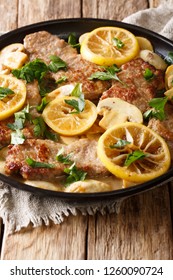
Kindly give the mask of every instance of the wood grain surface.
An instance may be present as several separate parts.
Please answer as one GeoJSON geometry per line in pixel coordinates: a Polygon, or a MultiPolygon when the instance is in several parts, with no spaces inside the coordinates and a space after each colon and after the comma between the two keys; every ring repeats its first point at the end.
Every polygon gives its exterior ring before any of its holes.
{"type": "MultiPolygon", "coordinates": [[[[107,214],[103,216],[99,213],[93,216],[82,216],[79,212],[77,216],[68,216],[62,224],[58,225],[43,226],[36,228],[29,227],[11,235],[7,235],[8,225],[5,225],[4,233],[1,219],[0,221],[0,239],[2,243],[1,258],[5,260],[24,259],[59,259],[63,260],[68,259],[169,259],[173,258],[172,228],[173,204],[171,198],[173,198],[172,186],[170,184],[153,190],[127,199],[122,204],[120,214],[107,214]]],[[[0,31],[5,32],[28,24],[51,19],[81,17],[105,18],[119,20],[137,11],[151,7],[156,7],[160,4],[170,2],[165,0],[133,0],[129,1],[123,0],[62,0],[6,0],[4,6],[4,0],[0,0],[0,12],[1,24],[0,31]]]]}

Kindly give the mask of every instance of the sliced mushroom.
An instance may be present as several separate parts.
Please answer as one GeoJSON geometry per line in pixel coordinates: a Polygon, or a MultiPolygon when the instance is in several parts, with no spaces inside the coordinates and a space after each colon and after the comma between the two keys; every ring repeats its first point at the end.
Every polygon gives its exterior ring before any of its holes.
{"type": "Polygon", "coordinates": [[[100,121],[99,124],[102,128],[107,129],[112,126],[117,124],[126,122],[127,121],[141,123],[143,122],[143,117],[141,112],[136,106],[129,103],[120,99],[121,98],[107,98],[103,100],[102,100],[98,103],[97,110],[97,111],[99,115],[103,115],[103,117],[100,121]]]}
{"type": "Polygon", "coordinates": [[[167,65],[165,61],[157,54],[149,50],[141,50],[139,54],[140,57],[145,61],[152,65],[157,69],[160,69],[164,71],[167,67],[167,65]]]}
{"type": "Polygon", "coordinates": [[[140,50],[149,50],[153,52],[154,51],[153,47],[151,43],[147,38],[143,37],[136,36],[136,38],[139,44],[140,50]]]}
{"type": "Polygon", "coordinates": [[[109,191],[113,190],[112,186],[106,183],[100,181],[90,179],[83,181],[79,181],[71,184],[70,186],[65,189],[65,192],[82,193],[87,193],[102,192],[109,191]]]}
{"type": "Polygon", "coordinates": [[[0,55],[2,55],[6,53],[20,51],[18,52],[23,52],[25,49],[23,44],[19,43],[14,43],[12,44],[11,44],[5,47],[1,50],[0,55]]]}

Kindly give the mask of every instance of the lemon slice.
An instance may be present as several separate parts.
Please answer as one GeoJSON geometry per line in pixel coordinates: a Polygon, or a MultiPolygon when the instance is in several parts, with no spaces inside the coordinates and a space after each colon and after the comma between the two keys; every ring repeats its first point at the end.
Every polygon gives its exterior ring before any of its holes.
{"type": "Polygon", "coordinates": [[[167,67],[165,74],[165,85],[166,89],[169,89],[173,87],[173,65],[171,65],[167,67]]]}
{"type": "Polygon", "coordinates": [[[95,121],[97,117],[97,112],[96,107],[93,103],[88,100],[85,100],[85,107],[83,111],[79,113],[73,113],[74,109],[71,105],[69,105],[64,101],[66,100],[70,100],[74,99],[77,100],[79,99],[75,97],[71,97],[67,97],[57,98],[52,101],[47,105],[42,114],[43,117],[48,126],[58,133],[62,135],[71,136],[76,135],[80,135],[91,127],[95,121]]]}
{"type": "Polygon", "coordinates": [[[19,110],[21,109],[25,102],[26,98],[26,87],[24,83],[16,78],[8,75],[0,75],[0,87],[5,88],[7,88],[13,91],[15,93],[5,96],[4,98],[0,99],[0,121],[9,117],[19,110]]]}
{"type": "Polygon", "coordinates": [[[142,124],[127,122],[113,127],[107,130],[100,138],[98,142],[98,156],[106,168],[113,174],[122,179],[133,182],[140,183],[150,180],[159,176],[165,173],[169,169],[171,160],[170,153],[168,147],[166,143],[160,136],[150,129],[142,124]],[[139,159],[134,161],[129,165],[125,165],[128,155],[134,155],[135,151],[138,151],[144,155],[144,156],[139,159]],[[114,146],[121,140],[125,141],[126,145],[119,147],[114,146]]]}
{"type": "Polygon", "coordinates": [[[102,27],[95,29],[86,35],[82,41],[81,46],[81,54],[83,58],[89,61],[99,65],[110,65],[114,64],[121,65],[127,62],[135,57],[139,52],[139,46],[138,42],[136,38],[132,33],[127,30],[122,28],[116,27],[106,26],[108,27],[102,27]]]}

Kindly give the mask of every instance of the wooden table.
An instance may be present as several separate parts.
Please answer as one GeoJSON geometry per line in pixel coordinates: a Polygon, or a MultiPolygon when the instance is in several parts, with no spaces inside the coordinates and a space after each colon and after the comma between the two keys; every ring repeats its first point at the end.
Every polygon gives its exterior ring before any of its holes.
{"type": "MultiPolygon", "coordinates": [[[[108,259],[165,259],[169,260],[173,258],[172,228],[173,206],[173,196],[171,190],[171,184],[166,185],[136,196],[126,199],[122,204],[120,215],[112,214],[97,214],[93,216],[82,216],[79,212],[77,216],[69,216],[62,224],[58,225],[43,226],[33,229],[32,226],[24,229],[17,233],[7,236],[8,225],[0,225],[1,243],[1,260],[48,259],[95,259],[99,260],[108,259]]],[[[40,21],[61,18],[84,17],[105,18],[119,20],[137,11],[150,7],[157,7],[160,3],[168,1],[150,0],[132,0],[128,1],[124,0],[58,0],[0,0],[0,5],[1,31],[5,32],[25,25],[40,21]]]]}

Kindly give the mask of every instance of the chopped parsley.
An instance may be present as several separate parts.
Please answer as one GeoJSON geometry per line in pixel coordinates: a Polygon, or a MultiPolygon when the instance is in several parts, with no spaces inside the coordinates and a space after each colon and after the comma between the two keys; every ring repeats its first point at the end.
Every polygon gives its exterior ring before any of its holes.
{"type": "Polygon", "coordinates": [[[23,144],[25,140],[25,136],[23,134],[21,130],[23,129],[25,124],[26,120],[30,120],[31,118],[30,114],[29,113],[29,105],[27,105],[23,110],[18,112],[14,114],[15,118],[15,119],[14,123],[10,124],[9,122],[7,126],[11,129],[15,131],[11,133],[11,144],[23,144]]]}
{"type": "Polygon", "coordinates": [[[112,39],[112,41],[114,46],[115,46],[119,49],[123,48],[124,47],[124,43],[119,39],[115,37],[112,39]]]}
{"type": "Polygon", "coordinates": [[[8,96],[9,95],[15,94],[14,91],[9,88],[4,87],[0,87],[0,100],[1,100],[8,96]]]}
{"type": "Polygon", "coordinates": [[[25,137],[20,129],[16,129],[14,133],[13,131],[11,134],[11,144],[15,144],[13,145],[18,144],[23,144],[25,140],[25,137]]]}
{"type": "Polygon", "coordinates": [[[71,93],[71,96],[77,97],[77,99],[65,99],[65,103],[71,106],[76,110],[74,111],[70,112],[73,114],[76,113],[80,113],[84,110],[85,106],[85,102],[84,95],[81,90],[81,84],[79,83],[78,82],[71,93]]]}
{"type": "Polygon", "coordinates": [[[34,134],[36,137],[40,137],[48,139],[55,141],[56,141],[58,137],[57,138],[57,134],[53,133],[47,129],[47,127],[42,117],[40,116],[32,120],[32,122],[34,125],[34,134]]]}
{"type": "Polygon", "coordinates": [[[144,73],[144,77],[146,81],[151,81],[155,76],[153,72],[148,68],[146,68],[144,73]]]}
{"type": "Polygon", "coordinates": [[[34,60],[26,64],[21,68],[20,69],[16,69],[12,70],[12,74],[19,79],[21,79],[26,80],[27,84],[35,80],[34,79],[38,80],[40,82],[48,71],[48,66],[41,60],[37,58],[37,59],[34,60]]]}
{"type": "Polygon", "coordinates": [[[72,46],[74,48],[75,48],[79,49],[80,47],[80,43],[77,42],[76,35],[74,33],[70,33],[68,37],[68,44],[72,46]]]}
{"type": "Polygon", "coordinates": [[[53,164],[51,164],[43,162],[38,162],[34,160],[29,157],[26,159],[26,163],[30,166],[34,168],[55,168],[55,165],[53,164]]]}
{"type": "Polygon", "coordinates": [[[164,58],[165,62],[169,65],[173,64],[173,52],[168,52],[167,56],[164,58]]]}
{"type": "Polygon", "coordinates": [[[122,83],[123,83],[118,77],[116,74],[116,73],[121,71],[121,69],[116,66],[118,65],[113,65],[109,67],[105,67],[105,73],[104,71],[102,72],[103,71],[93,73],[89,78],[89,80],[98,79],[103,81],[110,80],[116,80],[122,83]]]}
{"type": "Polygon", "coordinates": [[[78,181],[82,181],[85,180],[86,176],[87,176],[87,172],[84,172],[84,171],[77,168],[75,164],[75,161],[69,168],[65,168],[64,171],[67,175],[68,173],[68,178],[67,176],[65,185],[67,186],[73,183],[78,181]]]}
{"type": "Polygon", "coordinates": [[[119,139],[121,140],[116,141],[118,142],[112,145],[110,145],[111,150],[112,149],[116,148],[119,149],[123,148],[127,145],[131,144],[131,142],[128,142],[130,141],[119,139]]]}
{"type": "Polygon", "coordinates": [[[67,77],[65,76],[63,76],[59,78],[56,82],[56,84],[60,84],[66,81],[67,81],[67,77]]]}
{"type": "Polygon", "coordinates": [[[45,62],[38,58],[26,64],[21,68],[12,70],[12,74],[19,79],[27,80],[26,81],[28,84],[36,79],[40,84],[44,76],[49,72],[47,71],[56,72],[60,69],[65,69],[67,68],[67,64],[62,59],[55,55],[51,55],[50,58],[51,61],[49,65],[45,64],[45,62]]]}
{"type": "Polygon", "coordinates": [[[124,166],[128,166],[127,167],[129,166],[136,161],[139,160],[143,159],[143,158],[147,157],[147,154],[142,152],[143,151],[137,150],[133,151],[133,152],[128,154],[124,164],[124,166]]]}
{"type": "Polygon", "coordinates": [[[74,162],[70,160],[71,154],[70,154],[66,156],[63,155],[64,149],[62,149],[64,148],[60,149],[56,156],[57,161],[58,161],[66,165],[71,164],[74,162]]]}
{"type": "Polygon", "coordinates": [[[168,99],[168,97],[162,97],[160,98],[155,98],[151,99],[150,103],[149,101],[149,106],[153,108],[151,109],[150,109],[143,114],[145,115],[143,115],[145,119],[152,118],[152,117],[161,120],[159,121],[163,121],[164,120],[166,116],[165,117],[165,112],[164,108],[166,103],[167,103],[168,99]]]}
{"type": "Polygon", "coordinates": [[[64,149],[62,149],[64,148],[60,149],[56,157],[57,161],[58,161],[64,164],[65,165],[71,165],[68,167],[64,168],[64,173],[66,173],[68,175],[65,182],[65,186],[67,186],[73,183],[78,181],[82,181],[85,180],[86,176],[87,176],[87,172],[84,172],[84,171],[77,168],[75,164],[70,158],[72,154],[70,154],[66,156],[63,155],[64,149]]]}
{"type": "Polygon", "coordinates": [[[46,106],[49,102],[47,101],[46,97],[43,97],[40,105],[39,104],[36,108],[38,112],[42,112],[46,106]]]}
{"type": "Polygon", "coordinates": [[[66,69],[67,67],[67,65],[65,61],[64,61],[59,57],[55,55],[51,55],[50,57],[51,61],[49,65],[48,66],[48,70],[50,70],[52,72],[58,72],[58,70],[62,69],[66,69]]]}

